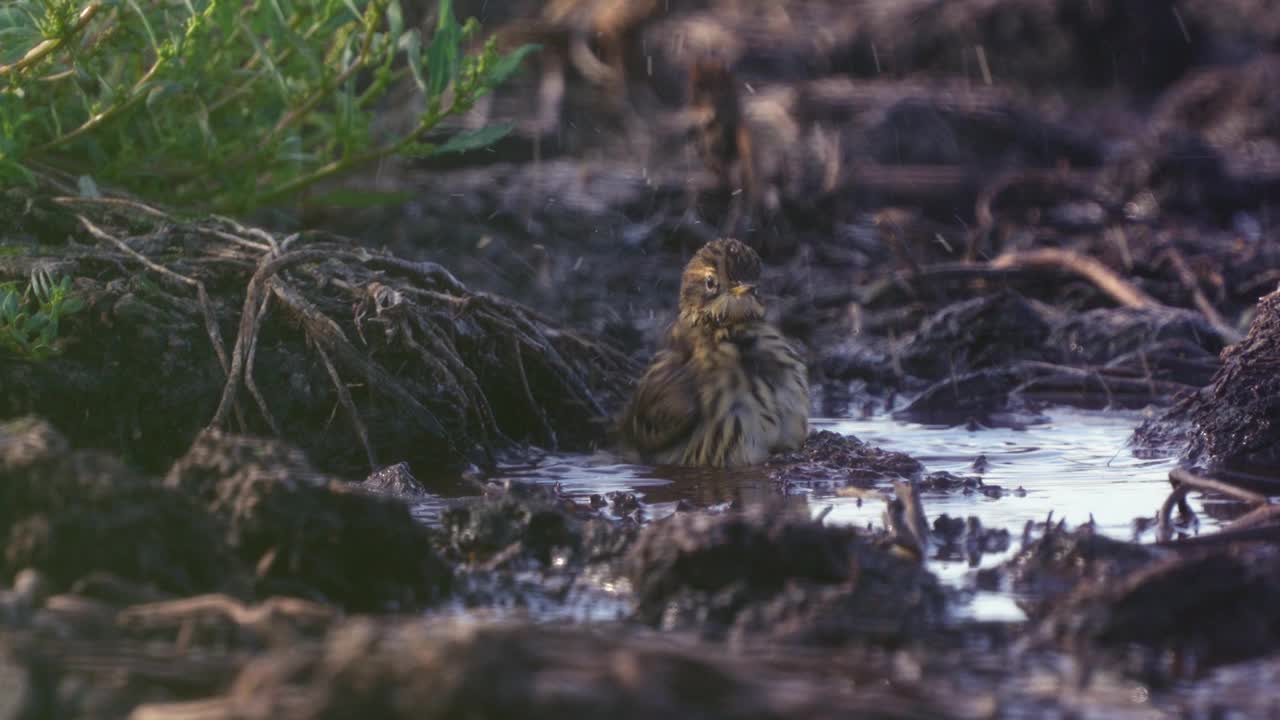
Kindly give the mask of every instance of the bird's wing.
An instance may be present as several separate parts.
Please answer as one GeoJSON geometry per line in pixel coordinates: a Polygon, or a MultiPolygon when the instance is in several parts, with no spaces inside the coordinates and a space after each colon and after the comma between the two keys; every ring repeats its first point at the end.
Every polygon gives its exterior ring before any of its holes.
{"type": "Polygon", "coordinates": [[[640,381],[625,419],[624,433],[637,450],[643,452],[655,452],[668,448],[689,435],[699,419],[698,395],[696,384],[686,358],[679,352],[664,350],[659,353],[640,381]]]}

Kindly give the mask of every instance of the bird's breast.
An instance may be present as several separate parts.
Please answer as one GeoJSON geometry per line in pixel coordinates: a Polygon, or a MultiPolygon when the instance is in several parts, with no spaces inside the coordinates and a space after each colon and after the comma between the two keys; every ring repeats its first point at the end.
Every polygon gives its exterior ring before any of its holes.
{"type": "Polygon", "coordinates": [[[742,465],[762,462],[772,451],[797,448],[807,435],[808,389],[804,364],[782,337],[774,333],[752,333],[747,336],[723,340],[695,354],[700,403],[705,420],[689,448],[687,460],[697,464],[742,465]]]}

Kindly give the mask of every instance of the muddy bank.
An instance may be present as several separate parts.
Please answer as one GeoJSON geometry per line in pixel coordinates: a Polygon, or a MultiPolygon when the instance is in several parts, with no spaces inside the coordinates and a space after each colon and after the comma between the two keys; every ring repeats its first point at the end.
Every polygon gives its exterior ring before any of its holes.
{"type": "Polygon", "coordinates": [[[87,308],[66,320],[64,353],[44,362],[0,358],[0,415],[40,414],[0,431],[0,529],[4,543],[0,682],[36,716],[220,717],[457,714],[672,713],[714,717],[1115,715],[1269,713],[1277,643],[1274,487],[1176,475],[1164,508],[1149,508],[1158,542],[1139,546],[1050,522],[1018,531],[935,514],[919,502],[920,489],[1000,496],[978,476],[931,473],[918,460],[828,433],[762,469],[767,495],[819,484],[886,507],[884,529],[839,528],[797,513],[707,500],[655,522],[633,494],[574,499],[554,489],[481,485],[465,470],[523,445],[589,450],[673,311],[680,266],[703,241],[732,232],[763,252],[769,317],[806,349],[819,414],[881,413],[975,428],[1039,422],[1056,402],[1093,407],[1172,407],[1170,439],[1199,459],[1270,462],[1274,300],[1280,257],[1276,244],[1276,26],[1268,2],[1236,2],[1238,20],[1209,3],[994,1],[951,3],[618,3],[465,3],[492,28],[513,22],[547,51],[465,122],[513,120],[518,130],[494,149],[433,163],[398,163],[349,182],[411,193],[412,202],[374,209],[302,208],[302,223],[344,232],[263,233],[225,222],[183,223],[137,207],[6,193],[0,279],[25,283],[37,266],[72,278],[87,308]],[[941,586],[929,562],[1013,547],[1015,559],[976,574],[983,588],[1018,592],[1027,622],[990,624],[956,619],[956,589],[941,586]],[[689,60],[706,47],[724,50],[729,80],[689,93],[689,60]],[[1232,526],[1197,537],[1187,493],[1210,493],[1232,526]],[[437,529],[415,524],[405,502],[442,489],[452,495],[437,529]]]}
{"type": "Polygon", "coordinates": [[[71,292],[84,307],[61,321],[61,353],[40,362],[8,353],[0,359],[1,415],[35,413],[47,418],[77,445],[110,449],[150,472],[160,472],[187,449],[204,427],[271,434],[299,445],[320,468],[345,476],[365,474],[387,462],[407,462],[423,477],[454,474],[468,463],[491,464],[493,453],[523,442],[583,450],[604,437],[607,413],[630,382],[635,367],[614,349],[505,299],[469,290],[442,266],[360,249],[348,241],[321,233],[281,236],[219,220],[186,224],[138,204],[9,192],[0,199],[0,212],[13,220],[3,232],[0,280],[24,288],[37,271],[71,280],[71,292]]]}
{"type": "Polygon", "coordinates": [[[5,499],[0,514],[0,534],[5,540],[3,571],[7,578],[27,568],[41,572],[56,592],[103,573],[168,596],[218,592],[246,600],[281,594],[367,611],[426,606],[441,599],[450,587],[453,572],[436,556],[429,531],[413,520],[404,504],[366,492],[316,471],[298,450],[270,440],[212,432],[202,434],[162,480],[138,474],[107,453],[72,448],[67,439],[42,420],[25,418],[0,425],[0,475],[5,499]]]}
{"type": "Polygon", "coordinates": [[[1137,429],[1134,437],[1148,449],[1174,449],[1191,461],[1218,467],[1272,474],[1280,456],[1280,406],[1280,373],[1276,372],[1276,358],[1280,356],[1280,292],[1273,292],[1261,300],[1246,338],[1221,352],[1222,365],[1207,386],[1193,394],[1189,394],[1166,413],[1137,429]]]}
{"type": "MultiPolygon", "coordinates": [[[[805,512],[774,506],[682,511],[637,529],[634,518],[542,488],[509,483],[457,504],[437,529],[415,525],[405,504],[415,493],[327,481],[297,450],[278,442],[216,433],[202,436],[164,479],[135,476],[103,453],[74,449],[46,423],[8,423],[0,437],[4,487],[5,586],[0,595],[0,681],[8,689],[7,717],[326,717],[366,713],[381,717],[452,716],[460,712],[533,714],[670,712],[708,717],[1000,717],[1055,713],[1258,711],[1270,700],[1263,684],[1221,698],[1209,690],[1270,672],[1280,633],[1273,620],[1280,567],[1270,546],[1144,546],[1099,537],[1088,525],[1072,531],[1053,521],[1026,528],[1017,556],[985,575],[982,582],[1016,587],[1030,612],[1026,624],[960,622],[949,612],[954,602],[925,565],[923,548],[980,542],[982,527],[930,514],[908,490],[899,493],[884,530],[829,527],[805,512]],[[538,623],[539,604],[565,603],[571,587],[614,588],[618,619],[585,623],[538,623]],[[116,468],[101,483],[66,487],[65,468],[116,468]],[[45,545],[32,544],[27,527],[50,526],[45,545]],[[427,605],[426,615],[399,612],[427,605]]],[[[809,452],[818,462],[837,463],[830,441],[819,438],[809,452]]],[[[794,476],[817,472],[803,452],[785,463],[794,476]]]]}

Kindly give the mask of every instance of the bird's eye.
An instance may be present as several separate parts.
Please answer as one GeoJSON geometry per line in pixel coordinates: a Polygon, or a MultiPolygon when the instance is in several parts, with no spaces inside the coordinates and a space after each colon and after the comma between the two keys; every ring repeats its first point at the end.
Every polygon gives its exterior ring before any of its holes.
{"type": "Polygon", "coordinates": [[[706,290],[713,292],[717,289],[717,282],[715,276],[711,275],[708,275],[705,280],[706,290]]]}

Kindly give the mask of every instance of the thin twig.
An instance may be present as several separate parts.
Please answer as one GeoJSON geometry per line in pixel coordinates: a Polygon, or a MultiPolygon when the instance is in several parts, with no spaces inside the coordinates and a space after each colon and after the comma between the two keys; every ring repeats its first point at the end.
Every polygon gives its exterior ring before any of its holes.
{"type": "Polygon", "coordinates": [[[130,606],[117,613],[117,623],[128,626],[149,627],[176,625],[191,619],[203,616],[217,616],[239,625],[253,627],[269,624],[273,619],[286,618],[315,622],[335,619],[341,614],[329,606],[294,597],[272,597],[254,606],[246,606],[237,599],[221,593],[209,594],[130,606]]]}
{"type": "Polygon", "coordinates": [[[7,65],[0,65],[0,76],[18,72],[37,63],[45,57],[62,47],[76,35],[83,30],[102,8],[102,2],[93,2],[82,9],[76,20],[60,37],[44,40],[32,48],[14,63],[7,65]]]}

